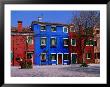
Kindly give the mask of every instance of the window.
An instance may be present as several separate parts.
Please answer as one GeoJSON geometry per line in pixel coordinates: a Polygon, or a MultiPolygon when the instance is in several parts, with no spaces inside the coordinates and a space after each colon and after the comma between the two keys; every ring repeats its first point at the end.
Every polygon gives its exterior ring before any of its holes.
{"type": "Polygon", "coordinates": [[[46,53],[41,53],[41,61],[46,61],[46,53]]]}
{"type": "Polygon", "coordinates": [[[99,34],[101,32],[98,30],[96,30],[96,34],[99,34]]]}
{"type": "Polygon", "coordinates": [[[51,37],[51,46],[56,46],[56,38],[55,37],[51,37]]]}
{"type": "Polygon", "coordinates": [[[68,33],[68,28],[67,27],[63,27],[63,32],[68,33]]]}
{"type": "Polygon", "coordinates": [[[97,41],[94,41],[94,46],[97,46],[97,41]]]}
{"type": "Polygon", "coordinates": [[[27,59],[29,59],[33,58],[32,55],[33,57],[33,53],[29,52],[27,54],[27,59]]]}
{"type": "Polygon", "coordinates": [[[87,53],[86,56],[87,59],[90,59],[91,57],[91,53],[87,53]]]}
{"type": "Polygon", "coordinates": [[[72,46],[76,46],[76,39],[71,39],[71,44],[72,46]]]}
{"type": "Polygon", "coordinates": [[[69,54],[68,53],[64,53],[63,58],[65,60],[69,60],[69,54]]]}
{"type": "Polygon", "coordinates": [[[46,46],[46,37],[41,37],[41,46],[46,46]]]}
{"type": "Polygon", "coordinates": [[[51,60],[56,60],[57,57],[56,54],[51,54],[50,58],[51,56],[51,60]]]}
{"type": "Polygon", "coordinates": [[[27,36],[27,43],[29,44],[33,44],[32,36],[27,36]]]}
{"type": "Polygon", "coordinates": [[[70,32],[75,32],[75,30],[72,26],[70,29],[70,32]]]}
{"type": "Polygon", "coordinates": [[[44,26],[41,26],[41,31],[46,31],[46,26],[42,25],[44,26]]]}
{"type": "Polygon", "coordinates": [[[51,29],[52,32],[56,32],[56,27],[54,26],[52,26],[51,29]]]}
{"type": "Polygon", "coordinates": [[[63,38],[64,40],[64,46],[68,46],[68,42],[69,42],[68,38],[63,38]]]}
{"type": "Polygon", "coordinates": [[[85,46],[91,46],[95,45],[94,41],[92,40],[87,40],[85,44],[87,45],[85,46]]]}

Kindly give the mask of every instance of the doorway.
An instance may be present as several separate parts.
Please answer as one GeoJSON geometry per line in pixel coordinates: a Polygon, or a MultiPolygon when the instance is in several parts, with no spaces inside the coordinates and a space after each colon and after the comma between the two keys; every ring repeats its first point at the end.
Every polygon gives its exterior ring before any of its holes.
{"type": "Polygon", "coordinates": [[[63,64],[63,62],[61,61],[63,61],[62,57],[63,59],[62,54],[63,53],[59,53],[58,55],[57,53],[57,64],[63,64]]]}

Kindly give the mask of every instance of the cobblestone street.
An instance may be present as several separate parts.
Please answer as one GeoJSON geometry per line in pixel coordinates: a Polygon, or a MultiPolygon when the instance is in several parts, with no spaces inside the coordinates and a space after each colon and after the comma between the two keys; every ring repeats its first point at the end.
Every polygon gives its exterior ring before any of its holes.
{"type": "Polygon", "coordinates": [[[100,65],[98,64],[89,64],[89,66],[87,67],[80,67],[80,65],[78,64],[74,64],[70,65],[46,65],[38,66],[34,66],[33,69],[18,69],[21,67],[15,67],[15,66],[13,67],[12,65],[11,70],[11,76],[14,77],[99,77],[100,75],[100,65]]]}

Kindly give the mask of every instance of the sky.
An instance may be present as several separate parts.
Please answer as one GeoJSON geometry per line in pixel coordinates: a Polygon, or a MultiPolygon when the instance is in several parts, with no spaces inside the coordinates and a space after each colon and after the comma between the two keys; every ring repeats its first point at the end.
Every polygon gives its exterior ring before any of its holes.
{"type": "Polygon", "coordinates": [[[17,26],[17,21],[20,21],[18,20],[22,21],[24,27],[29,26],[31,25],[32,21],[37,21],[39,16],[42,16],[43,17],[42,21],[44,22],[48,22],[57,23],[55,22],[59,23],[62,23],[67,24],[71,23],[72,19],[75,15],[78,15],[78,12],[76,11],[11,11],[11,26],[17,26]]]}

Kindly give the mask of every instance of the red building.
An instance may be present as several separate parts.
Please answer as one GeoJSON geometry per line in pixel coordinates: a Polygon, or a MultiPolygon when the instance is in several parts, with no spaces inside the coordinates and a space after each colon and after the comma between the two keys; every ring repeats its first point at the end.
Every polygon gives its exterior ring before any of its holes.
{"type": "Polygon", "coordinates": [[[69,28],[69,50],[70,54],[69,52],[71,59],[71,64],[80,63],[82,63],[82,56],[81,51],[81,47],[80,42],[81,44],[78,32],[79,31],[74,29],[74,25],[70,25],[69,28]]]}
{"type": "Polygon", "coordinates": [[[71,62],[72,64],[77,63],[84,63],[82,62],[90,63],[94,63],[95,59],[94,58],[94,41],[92,40],[94,40],[93,36],[93,32],[91,31],[94,29],[85,29],[81,26],[79,26],[79,31],[78,29],[76,30],[74,29],[74,25],[71,24],[69,28],[69,41],[72,43],[69,43],[69,50],[71,57],[71,62]]]}
{"type": "Polygon", "coordinates": [[[12,56],[11,61],[11,65],[15,66],[20,64],[17,62],[17,60],[18,58],[29,59],[33,62],[34,56],[34,39],[33,41],[34,34],[32,30],[30,29],[32,28],[27,27],[29,28],[23,28],[22,25],[22,21],[18,21],[18,27],[11,27],[11,52],[12,56]]]}

